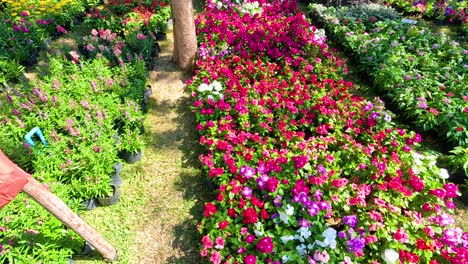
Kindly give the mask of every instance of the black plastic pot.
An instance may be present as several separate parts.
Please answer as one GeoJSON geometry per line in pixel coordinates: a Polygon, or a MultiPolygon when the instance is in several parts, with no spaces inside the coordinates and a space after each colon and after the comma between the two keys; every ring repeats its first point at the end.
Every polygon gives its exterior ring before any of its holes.
{"type": "Polygon", "coordinates": [[[156,33],[156,40],[167,40],[167,34],[165,33],[156,33]]]}
{"type": "Polygon", "coordinates": [[[120,161],[119,163],[113,165],[114,170],[115,168],[115,173],[112,177],[112,185],[116,187],[118,187],[122,185],[123,183],[123,181],[120,175],[123,167],[123,165],[120,161]]]}
{"type": "Polygon", "coordinates": [[[141,160],[142,156],[142,150],[140,150],[136,152],[122,151],[118,153],[118,157],[122,159],[127,162],[127,163],[132,164],[136,162],[141,160]]]}
{"type": "Polygon", "coordinates": [[[91,210],[95,209],[98,205],[98,203],[96,199],[95,198],[91,198],[89,199],[84,201],[80,204],[87,210],[91,210]]]}
{"type": "Polygon", "coordinates": [[[121,195],[120,194],[119,188],[115,186],[113,186],[113,195],[109,197],[101,198],[97,198],[99,205],[103,206],[107,206],[116,204],[119,200],[121,195]]]}

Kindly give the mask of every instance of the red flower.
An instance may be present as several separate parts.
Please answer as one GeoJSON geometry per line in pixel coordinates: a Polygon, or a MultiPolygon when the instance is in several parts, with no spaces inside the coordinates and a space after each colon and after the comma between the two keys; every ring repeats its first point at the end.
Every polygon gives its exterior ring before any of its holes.
{"type": "Polygon", "coordinates": [[[268,219],[269,215],[267,211],[264,209],[262,209],[261,212],[261,217],[264,219],[268,219]]]}
{"type": "Polygon", "coordinates": [[[209,217],[217,212],[217,210],[216,206],[211,203],[207,203],[205,206],[204,214],[206,218],[211,218],[209,217]]]}
{"type": "Polygon", "coordinates": [[[221,229],[225,229],[229,224],[229,222],[227,221],[223,221],[218,223],[218,227],[221,229]]]}
{"type": "Polygon", "coordinates": [[[243,221],[244,224],[253,224],[257,222],[258,220],[258,214],[253,207],[249,207],[242,213],[243,221]]]}

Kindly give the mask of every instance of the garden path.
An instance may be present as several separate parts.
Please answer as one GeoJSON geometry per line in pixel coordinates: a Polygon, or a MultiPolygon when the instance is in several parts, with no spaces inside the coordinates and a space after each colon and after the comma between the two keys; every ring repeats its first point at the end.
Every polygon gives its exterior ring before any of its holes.
{"type": "Polygon", "coordinates": [[[152,87],[153,93],[150,99],[149,111],[145,125],[146,130],[145,135],[148,144],[145,157],[141,165],[146,179],[146,200],[145,209],[141,217],[142,223],[137,230],[135,240],[132,251],[139,253],[134,256],[134,263],[200,263],[197,244],[199,240],[196,228],[199,219],[194,219],[194,215],[201,216],[200,206],[203,190],[206,186],[202,184],[201,176],[198,172],[197,154],[196,150],[198,137],[195,129],[194,116],[191,112],[189,94],[185,92],[184,87],[185,82],[190,76],[183,73],[171,61],[173,46],[172,32],[168,32],[168,40],[160,42],[163,51],[155,62],[154,68],[149,74],[149,83],[152,87]]]}

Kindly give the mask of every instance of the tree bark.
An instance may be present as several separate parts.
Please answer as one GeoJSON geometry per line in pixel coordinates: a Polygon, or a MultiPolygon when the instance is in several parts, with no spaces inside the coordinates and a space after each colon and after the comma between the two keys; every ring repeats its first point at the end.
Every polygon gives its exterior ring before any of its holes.
{"type": "Polygon", "coordinates": [[[179,67],[185,71],[192,71],[194,68],[194,62],[197,49],[197,43],[194,20],[192,0],[171,0],[171,6],[173,17],[174,50],[172,59],[179,67]]]}

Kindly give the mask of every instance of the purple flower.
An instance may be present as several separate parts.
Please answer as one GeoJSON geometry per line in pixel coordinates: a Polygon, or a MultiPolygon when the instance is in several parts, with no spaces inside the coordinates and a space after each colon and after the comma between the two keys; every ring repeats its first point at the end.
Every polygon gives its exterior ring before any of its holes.
{"type": "Polygon", "coordinates": [[[368,111],[369,111],[373,108],[373,104],[372,103],[368,103],[368,104],[364,106],[363,110],[367,112],[368,111]]]}
{"type": "Polygon", "coordinates": [[[443,236],[442,240],[445,244],[450,245],[457,245],[462,242],[463,231],[461,228],[457,227],[453,228],[450,228],[443,231],[443,236]]]}
{"type": "Polygon", "coordinates": [[[419,108],[426,109],[427,109],[428,106],[427,105],[425,102],[421,102],[419,105],[419,108]]]}
{"type": "Polygon", "coordinates": [[[409,75],[405,75],[404,79],[406,80],[410,80],[411,78],[411,76],[409,75]]]}
{"type": "Polygon", "coordinates": [[[361,251],[364,248],[365,244],[365,239],[358,237],[353,239],[352,239],[346,242],[347,243],[347,247],[349,251],[349,252],[353,253],[361,251]]]}
{"type": "Polygon", "coordinates": [[[274,200],[274,204],[279,207],[283,206],[282,205],[282,196],[279,195],[278,194],[274,200]]]}
{"type": "Polygon", "coordinates": [[[337,236],[342,239],[346,239],[347,236],[346,232],[341,231],[337,233],[337,236]]]}
{"type": "Polygon", "coordinates": [[[317,168],[318,169],[318,173],[322,175],[326,174],[327,172],[326,168],[321,164],[319,164],[317,168]]]}
{"type": "Polygon", "coordinates": [[[370,118],[374,120],[380,117],[380,113],[376,112],[373,112],[370,116],[370,118]]]}
{"type": "Polygon", "coordinates": [[[349,216],[344,216],[343,219],[343,223],[348,225],[353,228],[355,228],[358,222],[358,220],[356,216],[355,215],[351,215],[349,216]]]}

